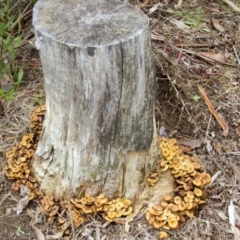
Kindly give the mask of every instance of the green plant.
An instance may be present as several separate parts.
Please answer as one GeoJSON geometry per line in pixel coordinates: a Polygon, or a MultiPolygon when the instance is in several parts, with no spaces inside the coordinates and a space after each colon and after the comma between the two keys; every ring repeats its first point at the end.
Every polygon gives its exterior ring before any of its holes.
{"type": "Polygon", "coordinates": [[[196,95],[195,94],[192,98],[193,100],[197,102],[200,98],[200,96],[196,95]]]}
{"type": "Polygon", "coordinates": [[[22,230],[20,226],[19,226],[16,231],[16,235],[19,236],[23,235],[24,234],[25,234],[22,230]]]}
{"type": "Polygon", "coordinates": [[[35,95],[34,98],[35,101],[39,106],[44,105],[42,104],[46,101],[45,100],[44,96],[40,95],[35,95]]]}
{"type": "Polygon", "coordinates": [[[178,13],[182,18],[183,16],[183,18],[185,24],[191,26],[189,27],[195,28],[197,27],[202,23],[203,13],[201,8],[199,8],[192,12],[190,11],[182,11],[178,13]]]}
{"type": "Polygon", "coordinates": [[[13,12],[11,7],[15,0],[0,0],[0,75],[4,77],[1,78],[1,85],[0,97],[7,99],[11,99],[13,97],[13,93],[11,91],[7,91],[1,87],[5,84],[5,80],[4,76],[8,76],[8,79],[12,79],[13,81],[11,85],[11,90],[17,88],[22,81],[23,77],[23,67],[17,65],[15,60],[17,52],[17,48],[19,48],[21,44],[21,37],[20,33],[21,33],[20,15],[13,12]],[[16,33],[15,28],[17,22],[18,26],[18,30],[16,33]]]}

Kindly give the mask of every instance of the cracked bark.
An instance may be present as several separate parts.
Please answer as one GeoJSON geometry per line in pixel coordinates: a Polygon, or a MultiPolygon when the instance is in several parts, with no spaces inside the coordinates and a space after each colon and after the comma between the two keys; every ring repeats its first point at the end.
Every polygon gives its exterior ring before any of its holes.
{"type": "Polygon", "coordinates": [[[147,18],[140,10],[133,6],[119,1],[109,0],[96,0],[91,2],[79,0],[60,0],[56,1],[39,0],[34,8],[33,18],[36,46],[39,50],[44,74],[47,112],[44,123],[43,131],[32,166],[36,176],[45,192],[52,192],[59,197],[63,197],[70,187],[75,194],[88,193],[94,195],[102,193],[109,197],[123,196],[139,202],[153,197],[155,200],[172,191],[173,180],[169,173],[163,174],[158,186],[149,188],[146,183],[146,179],[151,171],[157,167],[157,161],[160,154],[158,146],[154,115],[154,108],[156,89],[156,84],[154,66],[148,22],[147,18]]]}

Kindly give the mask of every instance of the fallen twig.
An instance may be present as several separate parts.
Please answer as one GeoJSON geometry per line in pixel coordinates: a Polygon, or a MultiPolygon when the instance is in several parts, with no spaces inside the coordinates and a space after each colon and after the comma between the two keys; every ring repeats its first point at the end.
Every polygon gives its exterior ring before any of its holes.
{"type": "Polygon", "coordinates": [[[179,0],[177,5],[174,5],[175,9],[181,9],[182,5],[182,0],[179,0]]]}
{"type": "Polygon", "coordinates": [[[233,48],[233,49],[238,62],[238,65],[240,65],[240,61],[237,50],[236,49],[234,45],[233,48]]]}
{"type": "Polygon", "coordinates": [[[30,13],[32,12],[32,8],[29,10],[27,10],[28,8],[32,3],[30,2],[27,6],[22,13],[22,14],[19,15],[19,16],[12,25],[12,30],[14,30],[17,26],[20,20],[22,19],[30,13]]]}
{"type": "Polygon", "coordinates": [[[223,0],[223,2],[224,2],[230,6],[234,11],[239,12],[240,12],[240,8],[239,8],[229,0],[223,0]]]}
{"type": "Polygon", "coordinates": [[[172,46],[177,50],[181,52],[181,51],[186,53],[191,54],[200,58],[204,60],[213,65],[216,63],[222,64],[234,67],[238,67],[235,65],[224,62],[219,61],[215,59],[213,59],[209,57],[202,55],[204,54],[199,53],[189,50],[188,50],[181,48],[176,47],[176,46],[169,42],[171,46],[172,46]]]}
{"type": "Polygon", "coordinates": [[[206,104],[208,107],[210,111],[216,119],[221,127],[222,127],[223,131],[222,135],[225,136],[229,135],[228,134],[229,129],[227,124],[220,114],[218,113],[217,112],[214,108],[205,91],[201,85],[198,85],[199,90],[202,95],[204,99],[206,104]]]}
{"type": "Polygon", "coordinates": [[[140,6],[140,8],[143,8],[148,6],[151,2],[151,0],[145,0],[140,6]]]}

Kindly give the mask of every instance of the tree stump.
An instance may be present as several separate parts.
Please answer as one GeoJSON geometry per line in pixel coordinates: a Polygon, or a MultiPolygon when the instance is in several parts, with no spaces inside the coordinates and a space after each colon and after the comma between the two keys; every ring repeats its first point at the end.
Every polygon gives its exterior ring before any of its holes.
{"type": "Polygon", "coordinates": [[[173,189],[173,179],[169,172],[162,174],[159,183],[153,187],[149,187],[146,180],[152,170],[157,168],[160,153],[157,134],[155,127],[154,108],[156,92],[156,83],[153,57],[148,22],[148,18],[137,8],[129,4],[114,0],[96,0],[92,1],[78,0],[38,0],[34,8],[33,17],[33,23],[35,30],[36,47],[40,50],[40,54],[45,81],[46,103],[47,110],[41,138],[32,165],[36,177],[41,184],[41,189],[47,193],[51,192],[59,197],[63,197],[70,191],[80,195],[85,193],[96,195],[102,193],[109,197],[125,197],[137,202],[152,198],[157,201],[173,189]]]}

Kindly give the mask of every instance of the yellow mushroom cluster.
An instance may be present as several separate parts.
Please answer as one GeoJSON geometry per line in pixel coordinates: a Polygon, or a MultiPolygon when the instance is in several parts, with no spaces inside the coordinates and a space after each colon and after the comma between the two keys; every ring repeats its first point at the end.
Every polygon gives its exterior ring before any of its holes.
{"type": "MultiPolygon", "coordinates": [[[[13,180],[12,189],[19,192],[21,185],[25,185],[29,190],[30,194],[30,200],[36,198],[40,199],[41,211],[47,218],[49,224],[56,223],[59,227],[68,221],[70,212],[75,228],[86,222],[86,214],[100,214],[106,220],[111,222],[118,218],[129,216],[133,211],[132,202],[128,199],[122,198],[118,198],[110,200],[102,194],[96,197],[86,195],[81,198],[74,197],[69,200],[60,201],[51,195],[44,195],[40,190],[37,181],[31,174],[29,163],[35,152],[40,136],[46,111],[46,105],[36,108],[31,117],[31,122],[30,126],[31,132],[23,137],[19,143],[6,153],[7,164],[4,168],[4,172],[7,178],[13,180]]],[[[163,157],[159,162],[159,169],[149,175],[147,182],[149,186],[154,186],[159,180],[159,172],[170,170],[176,181],[175,196],[167,195],[158,205],[147,208],[146,219],[154,228],[173,229],[177,229],[181,223],[185,222],[187,217],[192,218],[200,204],[205,203],[203,191],[205,186],[212,181],[209,174],[205,172],[202,166],[198,162],[198,158],[184,154],[177,144],[176,139],[171,139],[160,137],[160,146],[163,157]]],[[[168,235],[164,230],[159,233],[159,239],[165,239],[168,235]]],[[[65,230],[65,234],[70,234],[69,228],[65,230]]]]}
{"type": "MultiPolygon", "coordinates": [[[[46,111],[46,105],[41,105],[41,106],[35,109],[31,117],[31,122],[30,127],[33,133],[39,136],[40,136],[40,135],[42,131],[43,123],[45,117],[46,111]]],[[[37,140],[39,140],[38,138],[37,140]]]]}
{"type": "Polygon", "coordinates": [[[31,176],[31,172],[29,166],[30,161],[34,154],[37,147],[37,143],[39,136],[41,132],[41,128],[36,127],[37,125],[42,124],[46,109],[44,105],[34,110],[31,119],[32,119],[30,128],[32,128],[33,132],[23,136],[20,143],[16,144],[13,148],[6,153],[6,159],[7,163],[4,168],[4,172],[7,178],[13,180],[12,186],[12,190],[19,191],[21,185],[25,185],[29,190],[30,194],[29,199],[31,200],[35,198],[35,197],[42,198],[43,195],[39,188],[37,181],[34,177],[31,176]]]}
{"type": "MultiPolygon", "coordinates": [[[[71,213],[71,217],[76,228],[86,222],[86,214],[101,214],[104,219],[111,222],[116,218],[129,216],[133,211],[132,203],[130,200],[123,198],[119,198],[110,200],[102,194],[96,197],[86,195],[81,198],[71,198],[70,201],[66,200],[60,201],[52,195],[44,195],[39,188],[37,181],[31,174],[29,166],[30,161],[34,154],[42,131],[43,122],[46,111],[46,106],[44,105],[35,109],[31,117],[31,122],[30,126],[31,132],[23,137],[20,142],[14,146],[11,150],[6,153],[7,164],[4,169],[4,172],[7,178],[13,180],[12,186],[12,190],[16,191],[20,190],[21,185],[25,185],[29,190],[30,193],[29,200],[36,198],[40,199],[41,213],[46,216],[49,224],[55,223],[59,228],[69,219],[69,210],[71,213]]],[[[64,234],[70,234],[69,228],[65,230],[64,234]]]]}
{"type": "Polygon", "coordinates": [[[86,214],[101,214],[105,220],[112,222],[116,218],[124,217],[128,216],[133,212],[132,203],[130,200],[123,198],[118,198],[110,200],[102,194],[96,197],[87,194],[81,198],[71,198],[70,201],[65,200],[60,202],[51,195],[47,195],[40,201],[41,207],[41,213],[48,217],[48,223],[56,222],[58,226],[59,226],[66,222],[67,218],[68,210],[72,211],[71,212],[71,217],[73,221],[75,227],[79,227],[81,225],[86,222],[86,214]]]}
{"type": "MultiPolygon", "coordinates": [[[[170,170],[175,179],[177,187],[174,189],[175,195],[173,196],[165,196],[164,200],[159,203],[159,205],[150,207],[147,211],[146,216],[147,221],[155,228],[175,229],[179,227],[180,224],[186,221],[186,217],[192,218],[194,215],[199,205],[206,202],[203,198],[203,191],[205,186],[211,182],[211,176],[205,172],[202,166],[198,162],[198,158],[184,154],[177,144],[177,140],[160,137],[160,146],[163,157],[159,162],[159,167],[162,172],[168,169],[170,170]]],[[[163,230],[158,238],[164,239],[167,235],[163,230]]]]}
{"type": "Polygon", "coordinates": [[[159,180],[159,176],[157,172],[154,172],[150,173],[150,174],[148,178],[147,177],[147,182],[149,186],[154,186],[159,180]]]}

